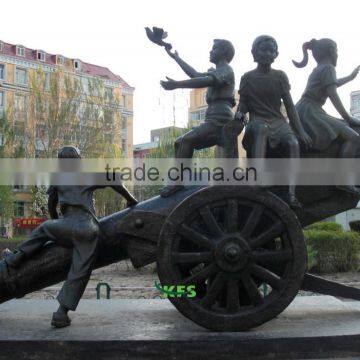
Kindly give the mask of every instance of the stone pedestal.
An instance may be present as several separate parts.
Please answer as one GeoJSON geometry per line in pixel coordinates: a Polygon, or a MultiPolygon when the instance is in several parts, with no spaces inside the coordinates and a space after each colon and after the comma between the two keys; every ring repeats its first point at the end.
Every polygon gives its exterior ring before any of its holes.
{"type": "Polygon", "coordinates": [[[64,329],[53,329],[50,325],[51,314],[57,307],[57,302],[52,300],[16,300],[0,305],[0,360],[25,359],[116,359],[168,359],[194,359],[198,360],[241,359],[305,359],[328,358],[360,358],[360,302],[344,302],[329,296],[306,296],[296,298],[286,311],[277,318],[251,331],[240,333],[215,333],[201,328],[185,318],[166,300],[82,300],[76,313],[71,313],[72,326],[64,329]]]}

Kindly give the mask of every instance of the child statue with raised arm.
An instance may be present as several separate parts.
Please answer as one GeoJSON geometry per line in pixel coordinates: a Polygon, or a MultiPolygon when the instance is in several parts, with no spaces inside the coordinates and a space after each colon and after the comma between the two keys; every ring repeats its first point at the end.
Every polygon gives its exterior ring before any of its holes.
{"type": "MultiPolygon", "coordinates": [[[[232,108],[236,105],[234,95],[235,80],[233,70],[230,65],[235,53],[234,47],[230,41],[222,39],[215,39],[210,54],[210,60],[215,66],[215,68],[211,68],[206,72],[202,73],[197,71],[183,60],[180,57],[177,51],[171,52],[172,45],[161,41],[166,37],[166,33],[160,31],[163,29],[155,28],[153,32],[147,28],[147,32],[149,39],[159,45],[164,46],[169,56],[174,59],[181,68],[191,79],[177,81],[167,77],[167,81],[161,81],[161,86],[167,90],[172,90],[182,88],[203,88],[207,87],[206,100],[208,106],[205,115],[205,122],[176,139],[175,144],[175,158],[191,158],[195,149],[201,149],[224,144],[224,126],[234,119],[232,108]]],[[[160,194],[164,197],[168,196],[180,189],[182,185],[172,185],[164,188],[160,194]]],[[[239,122],[240,128],[238,134],[242,131],[243,125],[239,122]]]]}

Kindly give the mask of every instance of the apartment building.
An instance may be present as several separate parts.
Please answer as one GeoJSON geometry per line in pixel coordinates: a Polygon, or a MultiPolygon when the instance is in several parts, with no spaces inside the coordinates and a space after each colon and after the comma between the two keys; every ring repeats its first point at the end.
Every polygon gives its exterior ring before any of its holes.
{"type": "MultiPolygon", "coordinates": [[[[44,156],[46,146],[54,139],[46,135],[50,132],[46,117],[57,116],[51,113],[51,103],[56,96],[60,105],[64,99],[67,80],[77,85],[78,92],[73,94],[71,106],[76,107],[73,103],[77,102],[76,116],[81,116],[91,97],[92,106],[99,108],[92,113],[93,117],[103,115],[109,125],[106,139],[126,156],[133,156],[133,100],[134,88],[127,83],[121,76],[115,74],[109,69],[102,66],[91,64],[76,58],[70,58],[60,54],[52,54],[40,49],[31,49],[19,44],[11,44],[0,40],[0,118],[6,118],[6,122],[12,131],[13,140],[11,144],[20,148],[19,156],[34,157],[44,156]],[[97,94],[91,93],[95,82],[103,92],[97,94]],[[35,83],[39,83],[39,78],[42,84],[34,90],[35,83]],[[54,84],[58,86],[59,92],[54,91],[54,84]]],[[[15,205],[15,217],[12,222],[20,227],[25,224],[24,228],[30,228],[36,221],[25,221],[31,218],[32,214],[29,206],[32,200],[30,190],[23,187],[14,188],[15,205]]],[[[79,146],[81,139],[87,132],[87,116],[85,112],[78,131],[69,131],[69,124],[63,123],[58,131],[63,136],[58,145],[71,144],[79,146]]],[[[5,131],[0,126],[0,149],[5,148],[5,131]]],[[[58,107],[60,113],[63,109],[58,107]]],[[[84,141],[90,142],[91,138],[84,141]]]]}

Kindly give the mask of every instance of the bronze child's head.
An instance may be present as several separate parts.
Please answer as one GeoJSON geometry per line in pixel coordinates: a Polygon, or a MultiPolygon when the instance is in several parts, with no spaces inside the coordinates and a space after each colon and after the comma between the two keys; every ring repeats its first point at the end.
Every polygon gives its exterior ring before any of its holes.
{"type": "Polygon", "coordinates": [[[252,52],[254,61],[260,65],[266,65],[270,66],[278,56],[278,46],[276,41],[273,37],[266,35],[261,35],[256,38],[253,43],[252,48],[252,52]]]}
{"type": "Polygon", "coordinates": [[[222,39],[215,39],[213,45],[213,46],[210,52],[210,62],[217,64],[221,61],[226,61],[224,62],[230,63],[231,62],[233,58],[235,53],[235,49],[233,45],[230,41],[222,39]]]}
{"type": "Polygon", "coordinates": [[[302,48],[303,50],[303,60],[300,62],[293,61],[295,66],[300,68],[306,66],[308,62],[308,50],[311,50],[314,58],[317,63],[328,62],[335,67],[337,64],[338,55],[337,50],[337,46],[336,42],[328,38],[324,38],[319,40],[313,39],[310,41],[304,43],[302,48]]]}
{"type": "Polygon", "coordinates": [[[73,146],[63,146],[58,152],[58,158],[81,158],[80,150],[77,147],[73,146]]]}

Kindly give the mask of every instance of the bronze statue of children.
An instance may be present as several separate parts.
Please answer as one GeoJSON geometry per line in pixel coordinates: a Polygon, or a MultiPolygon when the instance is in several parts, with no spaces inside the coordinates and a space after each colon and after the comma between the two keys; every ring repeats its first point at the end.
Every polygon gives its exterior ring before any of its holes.
{"type": "MultiPolygon", "coordinates": [[[[180,58],[177,52],[172,52],[167,46],[165,48],[167,52],[179,65],[182,69],[191,79],[180,81],[176,81],[170,78],[166,81],[161,81],[162,87],[167,90],[171,90],[181,88],[201,88],[208,87],[206,95],[206,101],[208,105],[205,116],[205,122],[175,140],[175,154],[176,158],[191,158],[195,149],[201,149],[217,145],[222,145],[223,141],[222,134],[223,127],[234,118],[232,109],[235,105],[234,90],[235,82],[233,70],[229,64],[232,60],[235,53],[235,49],[230,41],[221,39],[215,39],[210,54],[210,62],[214,63],[216,68],[210,68],[206,73],[199,73],[188,64],[180,58]]],[[[168,186],[163,189],[161,193],[162,196],[168,196],[183,186],[168,186]]]]}
{"type": "MultiPolygon", "coordinates": [[[[243,114],[249,113],[249,122],[246,128],[243,140],[243,145],[247,152],[247,157],[258,158],[263,158],[268,157],[268,149],[270,148],[284,157],[296,158],[300,156],[300,149],[297,136],[302,144],[306,147],[310,145],[311,140],[304,130],[297,115],[290,92],[290,85],[287,76],[283,71],[272,69],[271,65],[278,56],[278,46],[276,41],[273,37],[264,35],[256,38],[252,46],[252,52],[254,60],[258,65],[255,69],[244,74],[241,79],[239,92],[240,96],[240,100],[236,114],[236,118],[243,114]],[[282,101],[286,109],[290,124],[286,120],[281,111],[282,101]],[[297,132],[296,136],[293,129],[297,132]]],[[[287,200],[290,206],[297,209],[300,205],[295,195],[295,186],[290,186],[287,200]]]]}
{"type": "MultiPolygon", "coordinates": [[[[335,68],[337,64],[337,45],[333,40],[324,38],[319,40],[314,39],[303,44],[303,51],[304,57],[301,62],[294,62],[295,66],[300,68],[306,66],[308,62],[308,50],[311,50],[317,65],[314,69],[309,77],[306,88],[296,107],[301,122],[305,130],[312,139],[312,144],[311,149],[314,153],[324,151],[338,138],[341,145],[339,157],[348,158],[356,157],[356,153],[359,148],[359,144],[360,137],[357,132],[352,129],[351,126],[360,126],[360,121],[352,116],[347,112],[340,99],[337,92],[337,88],[355,79],[359,71],[360,67],[358,67],[348,76],[337,80],[335,68]],[[322,107],[329,98],[336,109],[343,119],[339,119],[327,114],[322,107]]],[[[355,186],[341,186],[345,191],[359,193],[355,186]]]]}
{"type": "MultiPolygon", "coordinates": [[[[19,246],[16,252],[5,252],[5,261],[9,267],[19,267],[24,260],[32,257],[35,253],[39,252],[49,240],[60,246],[73,248],[72,264],[66,280],[57,298],[60,305],[58,309],[53,315],[51,324],[55,327],[64,327],[70,325],[71,321],[68,315],[68,310],[75,311],[89,280],[95,262],[97,258],[99,241],[99,223],[94,213],[93,198],[93,191],[106,186],[50,186],[48,190],[49,197],[48,202],[49,212],[52,219],[46,221],[33,231],[27,240],[19,246]],[[63,217],[59,218],[56,207],[58,203],[63,217]]],[[[58,154],[58,158],[80,158],[80,152],[76,147],[66,146],[61,149],[58,154]]],[[[110,186],[125,198],[129,207],[138,203],[123,185],[110,186]]]]}

